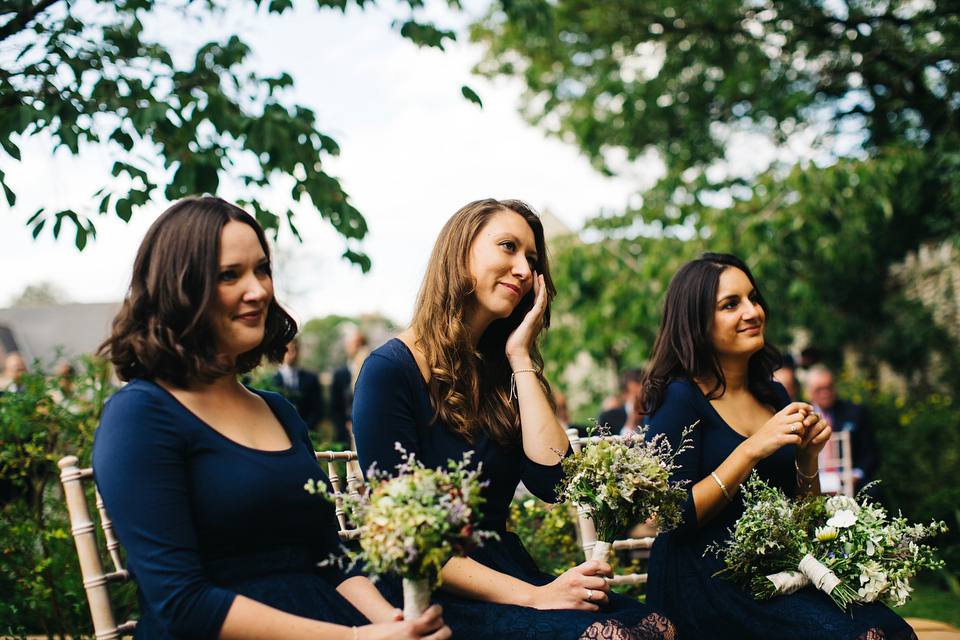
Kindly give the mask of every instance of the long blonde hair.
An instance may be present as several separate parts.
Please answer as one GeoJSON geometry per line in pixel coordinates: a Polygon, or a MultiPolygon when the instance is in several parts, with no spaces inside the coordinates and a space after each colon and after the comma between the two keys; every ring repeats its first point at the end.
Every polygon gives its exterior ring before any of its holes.
{"type": "MultiPolygon", "coordinates": [[[[522,299],[509,317],[493,321],[473,349],[464,325],[464,315],[475,285],[469,273],[467,264],[470,247],[480,231],[494,215],[502,211],[512,211],[522,216],[533,231],[538,259],[534,269],[544,277],[547,297],[545,327],[549,324],[550,304],[556,292],[550,273],[542,224],[533,209],[523,201],[486,199],[470,203],[455,213],[442,229],[432,252],[417,300],[412,325],[417,343],[430,369],[428,392],[436,412],[434,418],[472,444],[481,432],[485,432],[501,447],[508,448],[520,442],[519,407],[509,397],[510,367],[505,354],[506,337],[518,326],[534,301],[533,289],[522,299]]],[[[539,372],[544,361],[535,342],[530,354],[535,367],[539,372]]],[[[547,381],[538,373],[538,377],[550,396],[547,381]]]]}

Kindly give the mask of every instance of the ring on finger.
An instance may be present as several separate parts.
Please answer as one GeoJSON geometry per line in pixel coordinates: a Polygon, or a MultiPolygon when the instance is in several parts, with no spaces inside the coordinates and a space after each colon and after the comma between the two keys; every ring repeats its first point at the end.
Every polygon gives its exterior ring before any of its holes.
{"type": "Polygon", "coordinates": [[[796,424],[791,424],[790,428],[790,432],[793,433],[795,433],[797,429],[797,428],[796,424]]]}
{"type": "Polygon", "coordinates": [[[586,599],[588,602],[592,600],[593,590],[588,588],[587,591],[587,597],[586,599]]]}

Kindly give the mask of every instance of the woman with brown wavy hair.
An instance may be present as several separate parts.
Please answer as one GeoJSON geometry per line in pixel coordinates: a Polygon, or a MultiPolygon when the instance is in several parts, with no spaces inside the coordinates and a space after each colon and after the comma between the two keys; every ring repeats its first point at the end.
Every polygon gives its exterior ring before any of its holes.
{"type": "Polygon", "coordinates": [[[138,586],[140,613],[135,638],[413,639],[450,637],[436,607],[428,610],[420,619],[406,622],[361,573],[316,565],[341,551],[333,505],[302,490],[305,482],[330,483],[315,459],[307,428],[292,406],[279,395],[246,388],[237,377],[255,367],[264,355],[278,363],[297,328],[294,321],[274,299],[268,246],[261,227],[246,212],[220,199],[205,197],[178,201],[154,222],[139,248],[129,292],[101,350],[128,384],[108,400],[95,436],[93,463],[96,480],[138,586]]]}
{"type": "MultiPolygon", "coordinates": [[[[443,467],[469,450],[485,481],[482,529],[495,531],[500,536],[464,558],[452,558],[441,571],[442,585],[433,597],[444,606],[444,618],[457,638],[554,639],[607,638],[625,640],[674,637],[671,622],[632,599],[611,593],[603,577],[611,571],[608,564],[590,560],[555,578],[540,572],[516,535],[505,530],[509,506],[520,480],[531,492],[552,503],[562,475],[558,453],[569,450],[568,440],[552,411],[549,387],[541,373],[542,361],[536,339],[549,318],[549,306],[555,292],[550,276],[542,225],[537,215],[523,201],[487,199],[470,203],[458,211],[443,227],[430,258],[410,328],[366,358],[357,383],[353,408],[354,430],[362,466],[392,472],[400,460],[397,444],[429,467],[443,467]]],[[[384,579],[380,583],[389,600],[400,602],[396,582],[384,579]]]]}

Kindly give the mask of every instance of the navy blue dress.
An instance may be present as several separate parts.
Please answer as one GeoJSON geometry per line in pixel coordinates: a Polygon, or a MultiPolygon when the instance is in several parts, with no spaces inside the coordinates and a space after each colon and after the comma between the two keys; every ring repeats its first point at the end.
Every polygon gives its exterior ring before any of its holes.
{"type": "MultiPolygon", "coordinates": [[[[713,575],[725,567],[721,558],[705,549],[708,545],[725,540],[744,509],[741,492],[714,519],[699,527],[691,491],[689,489],[683,521],[675,530],[658,536],[652,549],[646,602],[662,611],[675,623],[682,639],[777,640],[904,640],[916,637],[908,624],[885,605],[877,603],[855,606],[850,614],[839,609],[827,595],[811,586],[790,595],[759,601],[728,578],[713,575]]],[[[663,405],[649,418],[650,436],[665,432],[675,449],[679,444],[683,428],[700,420],[692,435],[693,447],[679,456],[675,478],[689,481],[691,487],[715,470],[745,438],[727,425],[712,406],[698,386],[685,380],[674,380],[667,386],[663,405]]],[[[756,465],[756,470],[762,479],[792,495],[796,485],[793,445],[786,445],[756,465]]],[[[779,384],[773,383],[781,398],[780,409],[790,403],[785,391],[779,384]]]]}
{"type": "Polygon", "coordinates": [[[241,594],[281,610],[301,616],[347,625],[363,625],[369,622],[334,589],[352,573],[333,566],[318,570],[317,563],[343,553],[332,503],[303,490],[307,480],[330,483],[316,460],[306,427],[292,406],[278,394],[254,391],[266,401],[286,431],[293,445],[286,451],[265,451],[248,448],[227,438],[196,417],[164,389],[151,382],[136,379],[108,399],[94,440],[93,464],[96,482],[126,553],[128,567],[137,582],[141,614],[135,638],[216,638],[236,594],[241,594]]]}
{"type": "MultiPolygon", "coordinates": [[[[538,586],[550,583],[553,577],[540,571],[515,534],[505,531],[510,502],[520,481],[533,493],[548,502],[556,502],[556,487],[562,479],[561,464],[546,466],[530,461],[521,451],[503,451],[483,434],[472,445],[433,421],[434,414],[427,388],[412,354],[402,341],[394,339],[375,351],[365,360],[356,384],[353,415],[355,436],[362,468],[366,470],[375,462],[378,469],[393,473],[401,457],[395,446],[396,441],[429,467],[445,467],[449,459],[460,460],[464,452],[473,450],[472,464],[482,463],[482,477],[490,483],[483,491],[485,502],[479,528],[498,532],[500,541],[491,540],[469,555],[472,559],[499,572],[538,586]]],[[[599,612],[568,610],[540,610],[520,606],[492,603],[459,597],[438,589],[432,599],[442,605],[444,620],[457,639],[526,640],[538,638],[563,640],[584,638],[661,639],[667,622],[650,608],[628,597],[611,594],[609,605],[599,612]]],[[[389,601],[399,606],[403,598],[394,579],[382,578],[377,583],[389,601]]]]}

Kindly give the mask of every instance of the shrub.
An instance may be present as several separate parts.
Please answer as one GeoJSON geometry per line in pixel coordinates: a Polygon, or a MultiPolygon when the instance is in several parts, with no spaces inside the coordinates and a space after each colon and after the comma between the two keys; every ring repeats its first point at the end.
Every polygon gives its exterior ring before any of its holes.
{"type": "Polygon", "coordinates": [[[960,593],[960,490],[960,406],[949,394],[912,392],[899,396],[882,391],[868,384],[845,381],[849,397],[856,402],[862,402],[867,408],[875,429],[881,456],[881,464],[878,475],[883,493],[894,511],[899,509],[909,521],[924,522],[943,519],[950,527],[950,531],[939,535],[932,541],[945,561],[944,577],[956,593],[960,593]]]}
{"type": "Polygon", "coordinates": [[[77,455],[83,465],[89,465],[94,431],[105,399],[109,392],[105,364],[87,360],[82,374],[75,377],[73,390],[64,391],[59,381],[36,374],[23,375],[19,391],[0,394],[0,557],[0,635],[44,634],[50,637],[91,635],[92,627],[59,479],[58,459],[67,454],[77,455]]]}

